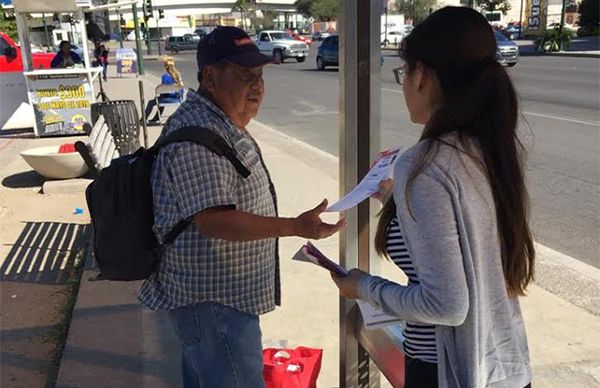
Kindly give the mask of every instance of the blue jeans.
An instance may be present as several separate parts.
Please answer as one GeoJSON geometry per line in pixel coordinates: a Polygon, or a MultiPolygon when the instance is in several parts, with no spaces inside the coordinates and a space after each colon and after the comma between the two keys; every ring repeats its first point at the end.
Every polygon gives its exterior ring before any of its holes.
{"type": "Polygon", "coordinates": [[[102,73],[103,73],[103,77],[104,81],[107,81],[107,74],[108,62],[104,61],[102,63],[103,70],[102,73]]]}
{"type": "Polygon", "coordinates": [[[264,388],[261,334],[258,316],[244,313],[217,303],[207,302],[183,307],[170,311],[169,315],[182,347],[182,379],[184,388],[264,388]]]}

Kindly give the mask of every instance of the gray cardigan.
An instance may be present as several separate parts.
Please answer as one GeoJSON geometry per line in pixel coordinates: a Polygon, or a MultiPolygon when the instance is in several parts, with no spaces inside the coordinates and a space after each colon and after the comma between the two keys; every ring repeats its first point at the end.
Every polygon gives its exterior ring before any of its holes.
{"type": "MultiPolygon", "coordinates": [[[[461,388],[492,387],[522,388],[531,382],[528,348],[524,324],[518,299],[508,297],[502,270],[500,247],[493,197],[489,183],[480,166],[464,153],[448,145],[440,145],[438,154],[412,184],[408,196],[413,218],[406,204],[405,188],[416,157],[426,143],[420,142],[402,154],[394,168],[394,195],[399,223],[421,284],[408,287],[374,276],[367,276],[359,283],[359,297],[406,321],[436,325],[436,338],[438,365],[439,387],[461,388]]],[[[454,137],[445,139],[464,148],[454,137]]]]}

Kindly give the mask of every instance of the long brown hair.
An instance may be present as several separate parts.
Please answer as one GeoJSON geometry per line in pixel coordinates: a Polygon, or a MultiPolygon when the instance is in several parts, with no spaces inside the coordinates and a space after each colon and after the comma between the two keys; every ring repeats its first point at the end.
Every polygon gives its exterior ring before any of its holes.
{"type": "Polygon", "coordinates": [[[175,66],[175,63],[173,59],[169,58],[168,57],[165,61],[165,71],[172,77],[175,82],[176,85],[183,86],[183,83],[182,79],[181,74],[177,69],[175,66]]]}
{"type": "MultiPolygon", "coordinates": [[[[504,68],[496,62],[496,42],[493,30],[481,14],[471,9],[462,7],[446,7],[437,11],[416,27],[401,43],[399,54],[405,63],[409,77],[419,64],[435,73],[441,87],[442,99],[423,131],[420,140],[426,140],[424,148],[413,167],[405,189],[407,194],[411,184],[435,156],[444,136],[450,133],[457,133],[460,141],[472,140],[480,147],[481,157],[458,146],[459,152],[465,152],[479,164],[485,172],[493,194],[500,240],[503,271],[508,293],[512,296],[524,294],[527,287],[533,279],[535,253],[532,236],[528,225],[529,199],[525,185],[524,170],[525,150],[517,135],[518,99],[511,79],[504,68]]],[[[390,220],[394,217],[396,210],[394,199],[390,198],[382,210],[376,237],[376,249],[381,254],[386,254],[386,238],[390,220]]]]}

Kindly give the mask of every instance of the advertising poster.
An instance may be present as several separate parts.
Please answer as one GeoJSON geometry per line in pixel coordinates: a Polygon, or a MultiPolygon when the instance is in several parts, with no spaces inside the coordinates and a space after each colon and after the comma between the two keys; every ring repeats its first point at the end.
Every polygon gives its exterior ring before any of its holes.
{"type": "Polygon", "coordinates": [[[525,0],[526,4],[524,19],[524,33],[527,35],[541,35],[545,33],[547,21],[547,0],[525,0]]]}
{"type": "Polygon", "coordinates": [[[117,74],[120,76],[124,74],[138,74],[137,56],[135,50],[128,48],[121,48],[116,50],[116,56],[117,74]]]}
{"type": "Polygon", "coordinates": [[[46,74],[42,75],[29,75],[28,92],[30,101],[34,109],[36,124],[36,135],[41,136],[70,135],[85,134],[83,125],[91,122],[91,104],[94,100],[93,92],[87,76],[83,74],[46,74]]]}

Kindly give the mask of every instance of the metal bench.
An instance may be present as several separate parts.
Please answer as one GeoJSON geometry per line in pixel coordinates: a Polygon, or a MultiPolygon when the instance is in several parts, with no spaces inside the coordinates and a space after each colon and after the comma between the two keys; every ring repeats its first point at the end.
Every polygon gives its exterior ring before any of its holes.
{"type": "Polygon", "coordinates": [[[75,144],[75,148],[82,157],[91,173],[96,175],[104,168],[110,165],[112,160],[120,156],[113,137],[104,117],[100,115],[90,132],[87,143],[78,140],[75,144]]]}

